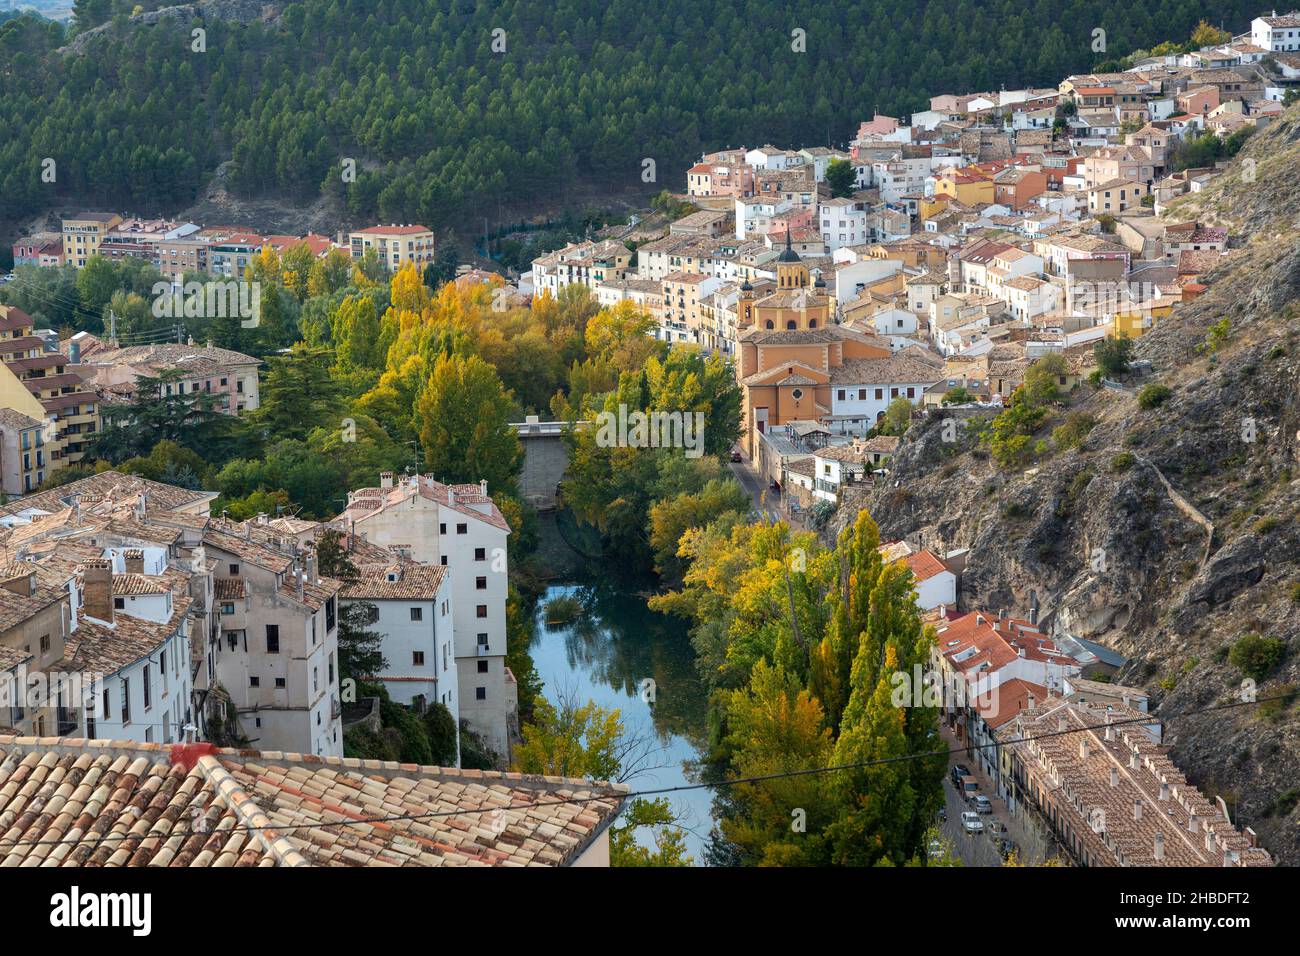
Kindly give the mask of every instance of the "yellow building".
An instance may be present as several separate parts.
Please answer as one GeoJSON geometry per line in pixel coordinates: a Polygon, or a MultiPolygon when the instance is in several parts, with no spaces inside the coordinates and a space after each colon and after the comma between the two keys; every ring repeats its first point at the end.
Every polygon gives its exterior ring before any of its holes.
{"type": "Polygon", "coordinates": [[[105,234],[123,221],[121,216],[111,213],[94,213],[86,212],[62,221],[63,262],[78,269],[84,267],[91,256],[98,254],[100,245],[105,234]]]}
{"type": "Polygon", "coordinates": [[[1109,337],[1117,337],[1122,335],[1131,339],[1139,337],[1173,313],[1175,304],[1181,300],[1179,296],[1170,295],[1134,305],[1116,312],[1109,337]]]}
{"type": "Polygon", "coordinates": [[[918,203],[918,217],[921,222],[927,221],[946,209],[952,200],[952,197],[945,195],[937,195],[920,199],[918,203]]]}
{"type": "Polygon", "coordinates": [[[435,260],[435,234],[425,226],[416,224],[404,225],[379,225],[349,233],[349,251],[352,259],[361,260],[368,249],[374,249],[380,262],[391,272],[395,272],[408,263],[414,263],[420,271],[435,260]]]}
{"type": "Polygon", "coordinates": [[[86,386],[80,376],[68,370],[69,358],[63,352],[45,350],[43,339],[33,335],[33,318],[15,307],[0,306],[0,408],[7,408],[43,423],[41,449],[46,460],[45,475],[82,459],[90,443],[100,430],[99,396],[86,386]]]}
{"type": "Polygon", "coordinates": [[[949,170],[937,177],[935,187],[935,197],[945,196],[968,206],[992,204],[995,200],[996,191],[994,182],[990,178],[961,170],[949,170]]]}

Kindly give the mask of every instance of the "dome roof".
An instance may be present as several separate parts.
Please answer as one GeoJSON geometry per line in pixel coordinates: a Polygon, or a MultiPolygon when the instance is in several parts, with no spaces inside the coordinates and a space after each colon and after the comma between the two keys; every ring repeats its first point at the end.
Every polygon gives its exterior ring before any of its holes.
{"type": "Polygon", "coordinates": [[[792,227],[787,224],[786,243],[786,249],[778,256],[777,263],[796,263],[801,261],[800,256],[792,249],[791,240],[792,227]]]}

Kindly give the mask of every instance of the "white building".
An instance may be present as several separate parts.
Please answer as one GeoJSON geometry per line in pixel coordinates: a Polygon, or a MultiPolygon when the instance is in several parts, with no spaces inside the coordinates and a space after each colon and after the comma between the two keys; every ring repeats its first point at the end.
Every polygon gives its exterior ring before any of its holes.
{"type": "Polygon", "coordinates": [[[460,712],[454,638],[451,578],[445,566],[404,562],[388,565],[365,565],[358,568],[358,578],[344,587],[339,596],[344,606],[364,602],[376,608],[371,628],[381,636],[386,668],[374,678],[387,688],[390,698],[422,713],[425,704],[437,702],[446,706],[459,727],[460,712]]]}
{"type": "Polygon", "coordinates": [[[411,476],[395,481],[392,473],[383,473],[378,486],[349,492],[347,509],[338,517],[350,530],[413,561],[445,566],[449,569],[460,717],[500,756],[507,758],[517,702],[517,684],[506,664],[507,541],[510,526],[487,493],[486,485],[446,485],[427,476],[411,476]]]}
{"type": "Polygon", "coordinates": [[[880,419],[891,402],[901,397],[919,406],[926,388],[943,378],[942,368],[905,352],[898,352],[887,358],[849,359],[830,371],[831,414],[823,418],[835,433],[863,434],[880,419]]]}
{"type": "Polygon", "coordinates": [[[1257,17],[1251,23],[1251,44],[1276,53],[1300,50],[1300,11],[1282,16],[1257,17]]]}
{"type": "Polygon", "coordinates": [[[104,558],[87,560],[82,566],[82,589],[70,581],[72,665],[87,675],[98,675],[89,700],[64,702],[68,707],[81,702],[79,730],[85,737],[163,743],[186,741],[185,728],[192,720],[192,684],[188,613],[192,602],[186,595],[172,591],[175,581],[140,573],[114,573],[114,566],[122,567],[122,555],[109,553],[104,558]]]}
{"type": "Polygon", "coordinates": [[[817,216],[820,234],[826,246],[827,253],[832,253],[843,247],[864,244],[873,239],[868,208],[865,203],[846,198],[833,198],[820,203],[817,216]]]}

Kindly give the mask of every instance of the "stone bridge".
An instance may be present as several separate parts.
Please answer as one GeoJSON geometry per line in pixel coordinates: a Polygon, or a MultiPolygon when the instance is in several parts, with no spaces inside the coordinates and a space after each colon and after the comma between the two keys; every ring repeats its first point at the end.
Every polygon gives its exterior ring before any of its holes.
{"type": "MultiPolygon", "coordinates": [[[[523,465],[519,480],[520,495],[539,511],[553,510],[557,504],[557,487],[563,478],[569,463],[569,451],[566,438],[574,423],[559,421],[542,422],[537,416],[528,416],[523,423],[510,423],[517,430],[524,453],[523,465]]],[[[576,422],[579,427],[589,425],[590,421],[576,422]]]]}

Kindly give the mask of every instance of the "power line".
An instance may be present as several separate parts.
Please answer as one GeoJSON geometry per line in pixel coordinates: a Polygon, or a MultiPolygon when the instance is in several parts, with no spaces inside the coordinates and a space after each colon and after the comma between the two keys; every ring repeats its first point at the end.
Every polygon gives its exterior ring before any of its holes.
{"type": "MultiPolygon", "coordinates": [[[[545,806],[578,805],[615,799],[629,800],[689,791],[727,787],[860,769],[932,758],[957,756],[971,750],[983,750],[1131,724],[1145,724],[1159,719],[1153,714],[1044,733],[1004,744],[994,743],[908,754],[828,767],[778,772],[728,780],[674,786],[627,792],[612,790],[588,797],[572,797],[472,810],[437,811],[424,814],[407,814],[351,819],[325,823],[307,823],[260,826],[235,826],[206,832],[226,834],[244,832],[309,830],[363,824],[406,822],[470,815],[480,815],[515,809],[525,810],[545,806]]],[[[145,840],[150,834],[102,834],[90,840],[85,838],[25,841],[0,841],[0,849],[23,846],[99,843],[131,839],[145,840]]],[[[1290,699],[1291,694],[1248,701],[1234,701],[1188,711],[1173,717],[1196,716],[1240,707],[1290,699]]],[[[192,830],[188,836],[204,835],[192,830]]]]}

